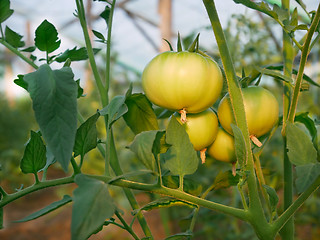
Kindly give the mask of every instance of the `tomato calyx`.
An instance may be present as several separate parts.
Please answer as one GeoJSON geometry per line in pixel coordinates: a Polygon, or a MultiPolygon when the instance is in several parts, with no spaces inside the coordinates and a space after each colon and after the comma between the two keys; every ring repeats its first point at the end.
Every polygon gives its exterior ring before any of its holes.
{"type": "Polygon", "coordinates": [[[262,145],[262,144],[259,139],[255,136],[254,135],[250,135],[250,138],[251,140],[256,146],[261,147],[262,145]]]}
{"type": "Polygon", "coordinates": [[[200,157],[202,164],[204,164],[206,159],[206,153],[205,155],[207,148],[203,148],[205,149],[200,150],[200,157]]]}
{"type": "Polygon", "coordinates": [[[180,110],[179,113],[181,115],[180,119],[183,124],[185,124],[187,121],[187,113],[186,108],[184,108],[180,110]]]}

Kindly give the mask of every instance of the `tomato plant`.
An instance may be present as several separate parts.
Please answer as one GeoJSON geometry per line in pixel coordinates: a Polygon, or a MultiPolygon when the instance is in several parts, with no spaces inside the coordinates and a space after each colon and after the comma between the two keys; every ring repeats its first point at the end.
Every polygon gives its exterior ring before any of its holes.
{"type": "MultiPolygon", "coordinates": [[[[116,86],[111,77],[111,34],[113,17],[116,1],[100,1],[107,5],[100,15],[108,25],[107,36],[97,31],[93,32],[101,43],[105,43],[105,75],[101,74],[96,61],[96,51],[93,47],[87,25],[85,8],[82,0],[76,0],[76,16],[80,23],[86,47],[69,49],[61,53],[58,30],[46,19],[36,28],[34,44],[27,46],[20,35],[8,27],[3,31],[2,25],[14,12],[10,7],[10,0],[1,0],[0,5],[0,44],[33,68],[31,72],[18,75],[14,82],[29,93],[38,129],[32,130],[19,165],[15,167],[24,174],[33,174],[34,184],[14,190],[8,190],[6,185],[0,186],[0,227],[3,228],[3,214],[7,205],[24,196],[48,188],[75,184],[72,193],[17,221],[21,223],[36,219],[72,202],[71,240],[85,240],[110,225],[118,227],[134,239],[155,239],[144,212],[161,208],[182,207],[186,211],[180,232],[166,233],[166,239],[194,239],[208,228],[196,224],[204,217],[225,215],[233,218],[232,227],[237,231],[246,221],[255,237],[264,240],[274,239],[279,235],[285,240],[293,240],[295,230],[294,217],[299,209],[320,186],[320,163],[317,126],[318,122],[302,106],[303,112],[296,114],[299,99],[306,84],[316,91],[320,85],[304,72],[310,54],[319,41],[320,3],[316,11],[308,12],[301,1],[296,1],[307,13],[307,22],[301,22],[297,9],[290,10],[290,0],[282,0],[281,8],[274,3],[272,10],[265,2],[255,2],[248,0],[233,1],[264,14],[280,25],[283,31],[282,61],[266,66],[254,66],[249,69],[242,68],[241,78],[236,71],[214,1],[203,0],[217,44],[224,75],[214,60],[199,49],[198,36],[186,52],[182,50],[180,36],[177,52],[171,51],[159,54],[146,66],[141,78],[144,93],[134,92],[132,83],[124,94],[111,97],[110,89],[116,86]],[[94,107],[88,117],[83,117],[79,107],[79,98],[85,98],[79,80],[75,80],[72,65],[74,61],[89,61],[100,99],[100,109],[94,107]],[[281,188],[277,188],[261,169],[269,164],[260,161],[265,153],[265,146],[271,144],[278,129],[281,134],[283,149],[283,176],[281,188]],[[120,187],[130,205],[133,218],[131,224],[124,216],[122,201],[114,201],[117,195],[111,186],[120,187]],[[88,172],[84,166],[93,151],[103,159],[103,172],[88,172]],[[201,162],[198,152],[209,147],[208,154],[217,160],[233,163],[233,171],[220,169],[216,161],[201,162]],[[272,77],[282,97],[281,108],[271,92],[261,87],[265,75],[272,77]],[[224,76],[228,93],[221,99],[217,110],[214,104],[219,98],[222,87],[222,76],[224,76]],[[51,179],[47,175],[55,165],[65,176],[51,179]],[[138,201],[134,189],[151,197],[147,203],[138,201]],[[130,141],[118,141],[117,135],[122,135],[127,131],[132,131],[130,141]],[[122,156],[119,149],[132,151],[136,156],[135,160],[122,156]],[[97,123],[100,118],[104,124],[102,137],[98,136],[97,123]],[[252,136],[261,137],[261,144],[255,147],[250,140],[252,136]],[[297,69],[293,66],[296,54],[300,54],[297,69]],[[297,40],[295,31],[303,32],[305,36],[297,40]],[[143,232],[139,233],[133,223],[137,221],[143,232]],[[222,190],[224,199],[217,198],[218,190],[222,190]],[[131,164],[135,165],[133,169],[123,169],[131,164]],[[283,192],[283,202],[279,202],[279,195],[283,192]],[[222,128],[219,129],[216,111],[222,128]],[[37,58],[36,52],[46,57],[37,58]],[[181,119],[179,113],[187,117],[181,119]],[[24,52],[33,54],[27,57],[24,52]]],[[[227,239],[228,232],[220,231],[222,238],[227,239]]],[[[210,226],[215,230],[220,228],[210,226]]]]}

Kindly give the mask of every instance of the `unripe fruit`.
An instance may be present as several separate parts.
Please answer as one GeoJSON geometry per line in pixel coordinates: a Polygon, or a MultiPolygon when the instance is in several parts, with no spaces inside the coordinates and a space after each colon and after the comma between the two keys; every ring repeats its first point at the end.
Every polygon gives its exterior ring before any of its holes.
{"type": "MultiPolygon", "coordinates": [[[[277,123],[278,119],[279,106],[277,101],[273,94],[269,91],[261,87],[254,86],[242,89],[245,112],[248,126],[249,134],[254,136],[259,137],[269,132],[274,126],[277,123]]],[[[226,94],[221,101],[218,108],[218,115],[219,121],[224,130],[231,134],[233,134],[231,126],[231,123],[235,124],[234,118],[231,106],[229,94],[226,94]]]]}
{"type": "Polygon", "coordinates": [[[216,62],[211,59],[194,52],[164,52],[153,58],[145,68],[142,75],[142,86],[145,93],[149,100],[156,105],[170,110],[177,111],[185,109],[187,113],[198,113],[207,109],[212,106],[219,96],[222,90],[223,80],[220,69],[216,62]]]}
{"type": "Polygon", "coordinates": [[[215,141],[208,147],[207,151],[208,155],[219,161],[227,162],[232,163],[236,162],[235,148],[234,143],[234,137],[226,132],[221,128],[219,128],[218,131],[215,141]]]}
{"type": "Polygon", "coordinates": [[[193,145],[195,150],[198,151],[202,150],[212,144],[216,137],[218,129],[218,120],[216,115],[210,108],[200,113],[194,114],[187,114],[187,120],[184,124],[181,122],[180,115],[176,113],[174,115],[179,122],[184,126],[187,133],[189,137],[190,141],[193,145]]]}

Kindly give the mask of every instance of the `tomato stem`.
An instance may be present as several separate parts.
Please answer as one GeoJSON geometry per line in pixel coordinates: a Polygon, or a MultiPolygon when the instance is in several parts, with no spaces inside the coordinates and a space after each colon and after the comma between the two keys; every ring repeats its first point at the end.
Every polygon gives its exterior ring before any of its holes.
{"type": "Polygon", "coordinates": [[[181,115],[180,119],[183,124],[185,124],[187,121],[187,112],[185,108],[184,108],[180,110],[179,113],[181,115]]]}
{"type": "Polygon", "coordinates": [[[251,140],[256,146],[261,147],[262,145],[262,144],[259,139],[255,136],[254,135],[250,135],[250,138],[251,140]]]}

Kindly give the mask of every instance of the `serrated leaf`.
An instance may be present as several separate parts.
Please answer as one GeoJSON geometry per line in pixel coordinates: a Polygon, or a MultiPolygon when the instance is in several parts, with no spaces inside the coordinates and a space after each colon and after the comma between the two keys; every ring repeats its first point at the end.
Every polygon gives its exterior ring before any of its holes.
{"type": "Polygon", "coordinates": [[[21,40],[23,37],[11,29],[7,26],[6,25],[5,32],[5,39],[9,44],[15,48],[23,47],[25,45],[24,41],[21,41],[21,40]]]}
{"type": "Polygon", "coordinates": [[[320,164],[318,161],[317,163],[304,165],[302,166],[297,166],[296,168],[297,178],[295,183],[299,194],[305,191],[315,180],[320,174],[320,164]]]}
{"type": "Polygon", "coordinates": [[[148,131],[140,132],[142,133],[136,135],[131,145],[129,146],[130,150],[134,152],[137,156],[139,160],[143,163],[146,168],[152,170],[152,171],[156,171],[156,161],[152,151],[153,145],[158,131],[154,130],[150,130],[152,131],[148,131]]]}
{"type": "Polygon", "coordinates": [[[275,212],[276,210],[277,205],[279,201],[278,195],[277,194],[274,188],[271,187],[267,185],[262,185],[266,190],[269,197],[269,201],[271,209],[271,212],[275,212]]]}
{"type": "Polygon", "coordinates": [[[1,0],[0,3],[0,23],[4,22],[7,19],[12,15],[14,11],[11,9],[10,8],[10,0],[1,0]]]}
{"type": "Polygon", "coordinates": [[[71,69],[68,67],[64,67],[58,70],[52,70],[49,65],[46,64],[41,66],[37,71],[25,75],[24,79],[28,84],[28,92],[29,92],[33,102],[33,109],[42,134],[47,146],[52,152],[57,160],[62,166],[65,171],[67,171],[72,154],[77,127],[77,85],[73,78],[74,76],[71,69]]]}
{"type": "Polygon", "coordinates": [[[20,167],[23,173],[31,173],[35,174],[45,166],[46,162],[46,148],[42,140],[41,135],[33,131],[31,131],[31,136],[26,146],[23,157],[20,163],[20,167]]]}
{"type": "MultiPolygon", "coordinates": [[[[77,47],[72,48],[74,49],[68,49],[60,55],[54,59],[56,60],[54,61],[60,62],[58,63],[64,62],[68,59],[70,59],[72,61],[78,61],[87,60],[88,58],[88,56],[86,48],[84,47],[77,49],[77,47]]],[[[94,54],[96,54],[102,49],[95,48],[93,50],[94,54]]]]}
{"type": "Polygon", "coordinates": [[[240,129],[236,125],[232,124],[231,125],[234,137],[235,151],[235,155],[236,153],[237,160],[241,167],[242,168],[246,165],[247,161],[247,156],[246,145],[243,134],[242,133],[240,129]]]}
{"type": "Polygon", "coordinates": [[[113,123],[125,114],[128,110],[126,105],[125,102],[126,97],[124,96],[115,96],[111,101],[106,107],[99,111],[100,115],[105,116],[103,115],[108,115],[108,127],[110,128],[113,123]]]}
{"type": "Polygon", "coordinates": [[[58,201],[54,202],[38,211],[33,213],[28,216],[23,218],[23,219],[15,221],[13,222],[25,222],[33,220],[45,215],[67,204],[71,202],[72,200],[72,198],[68,195],[64,195],[63,199],[62,199],[58,201]]]}
{"type": "Polygon", "coordinates": [[[75,177],[75,181],[79,187],[74,190],[73,195],[72,219],[71,224],[71,240],[84,240],[88,239],[93,232],[104,224],[104,221],[112,217],[115,211],[115,206],[110,196],[108,189],[107,184],[95,179],[82,175],[78,175],[75,177]]]}
{"type": "Polygon", "coordinates": [[[307,164],[316,163],[317,155],[316,149],[314,148],[310,138],[306,133],[293,123],[287,121],[285,131],[286,129],[288,156],[291,163],[297,166],[305,165],[307,164]]]}
{"type": "Polygon", "coordinates": [[[235,176],[232,173],[232,171],[228,171],[224,172],[220,171],[216,177],[213,184],[214,185],[213,189],[215,190],[224,188],[228,188],[231,186],[235,186],[239,183],[240,177],[237,173],[235,176]]]}
{"type": "Polygon", "coordinates": [[[62,41],[58,39],[58,33],[56,29],[53,24],[52,24],[46,20],[44,20],[38,27],[35,32],[35,45],[38,49],[42,51],[47,51],[45,52],[50,53],[54,51],[59,48],[61,42],[62,41]]]}
{"type": "Polygon", "coordinates": [[[234,2],[238,4],[242,4],[247,7],[261,12],[264,13],[277,20],[278,18],[278,16],[276,12],[271,10],[271,9],[268,4],[264,3],[265,2],[260,2],[256,3],[250,0],[233,0],[234,2]]]}
{"type": "Polygon", "coordinates": [[[24,82],[24,75],[21,75],[21,74],[17,76],[18,78],[19,79],[15,79],[14,82],[15,84],[23,88],[28,91],[28,84],[25,80],[24,82]]]}
{"type": "Polygon", "coordinates": [[[166,131],[166,143],[171,145],[166,153],[162,154],[164,158],[165,162],[164,163],[164,167],[168,169],[174,175],[179,175],[181,178],[185,175],[194,173],[198,169],[199,160],[195,150],[194,149],[192,144],[189,139],[188,135],[186,132],[184,127],[177,121],[175,117],[172,117],[169,123],[168,127],[166,131]]]}
{"type": "Polygon", "coordinates": [[[82,157],[88,152],[93,149],[97,146],[97,134],[96,123],[100,115],[98,112],[86,120],[83,124],[81,124],[77,131],[73,150],[74,152],[74,156],[76,156],[81,155],[82,157]]]}
{"type": "Polygon", "coordinates": [[[152,106],[150,102],[146,97],[144,94],[133,94],[127,98],[125,102],[128,108],[128,112],[123,116],[127,124],[134,133],[137,134],[143,131],[156,130],[160,129],[159,128],[157,118],[152,108],[152,106]]]}

